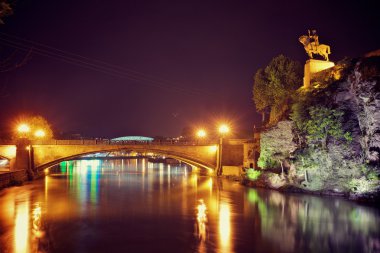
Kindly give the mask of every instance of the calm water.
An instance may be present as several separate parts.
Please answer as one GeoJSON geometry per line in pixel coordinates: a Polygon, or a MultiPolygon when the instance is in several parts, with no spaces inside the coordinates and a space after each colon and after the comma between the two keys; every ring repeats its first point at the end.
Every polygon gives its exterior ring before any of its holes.
{"type": "Polygon", "coordinates": [[[380,252],[380,214],[379,209],[363,206],[337,198],[323,198],[305,195],[286,195],[274,191],[250,189],[236,183],[198,175],[184,166],[173,166],[149,163],[144,159],[102,161],[98,160],[67,162],[56,168],[55,172],[45,178],[24,186],[11,188],[0,191],[0,252],[157,252],[346,252],[380,252]]]}

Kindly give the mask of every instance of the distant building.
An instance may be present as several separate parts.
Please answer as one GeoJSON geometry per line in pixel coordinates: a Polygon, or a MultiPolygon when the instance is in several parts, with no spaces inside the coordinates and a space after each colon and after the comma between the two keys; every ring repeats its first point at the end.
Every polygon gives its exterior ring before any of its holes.
{"type": "Polygon", "coordinates": [[[151,142],[155,139],[154,138],[141,136],[122,136],[124,137],[120,137],[112,139],[111,140],[111,141],[116,142],[129,142],[127,141],[136,142],[151,142]]]}

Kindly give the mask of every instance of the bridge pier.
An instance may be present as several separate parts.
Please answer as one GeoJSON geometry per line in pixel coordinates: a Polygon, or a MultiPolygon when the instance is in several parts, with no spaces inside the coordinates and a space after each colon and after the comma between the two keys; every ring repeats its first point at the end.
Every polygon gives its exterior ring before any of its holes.
{"type": "Polygon", "coordinates": [[[29,180],[33,179],[34,174],[33,171],[34,166],[33,155],[33,148],[29,140],[25,139],[20,139],[16,145],[16,157],[15,161],[14,166],[9,169],[14,170],[22,170],[26,171],[29,180]]]}

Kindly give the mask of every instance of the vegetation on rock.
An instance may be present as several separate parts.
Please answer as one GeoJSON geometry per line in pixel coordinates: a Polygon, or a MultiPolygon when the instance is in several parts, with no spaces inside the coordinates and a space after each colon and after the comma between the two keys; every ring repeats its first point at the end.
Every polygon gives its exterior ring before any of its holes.
{"type": "Polygon", "coordinates": [[[305,124],[306,135],[309,142],[309,144],[320,144],[323,149],[327,149],[327,142],[329,138],[335,141],[343,138],[348,141],[353,140],[349,132],[344,132],[342,128],[341,117],[343,116],[343,112],[336,110],[331,109],[324,107],[310,107],[309,112],[310,118],[305,124]]]}
{"type": "Polygon", "coordinates": [[[258,166],[263,169],[280,167],[285,159],[289,157],[292,152],[297,148],[296,144],[293,141],[293,133],[292,135],[293,122],[289,121],[280,121],[276,126],[267,131],[262,133],[260,139],[260,156],[258,162],[258,166]]]}

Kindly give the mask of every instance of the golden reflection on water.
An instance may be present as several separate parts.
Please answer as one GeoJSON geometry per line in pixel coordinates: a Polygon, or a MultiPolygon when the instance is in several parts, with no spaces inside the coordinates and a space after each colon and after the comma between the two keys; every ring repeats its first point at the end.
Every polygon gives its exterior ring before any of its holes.
{"type": "Polygon", "coordinates": [[[170,188],[171,185],[170,184],[171,171],[171,167],[169,163],[167,166],[167,183],[169,190],[170,188]]]}
{"type": "Polygon", "coordinates": [[[29,237],[29,200],[27,200],[19,203],[18,202],[16,207],[15,222],[15,228],[14,245],[15,253],[24,253],[29,252],[29,245],[28,241],[29,237]]]}
{"type": "Polygon", "coordinates": [[[221,252],[231,252],[231,212],[229,203],[227,203],[221,200],[219,208],[219,241],[221,252]]]}
{"type": "Polygon", "coordinates": [[[205,241],[206,239],[206,224],[207,220],[206,211],[207,209],[203,199],[200,199],[197,208],[197,214],[198,232],[198,236],[201,241],[205,241]]]}
{"type": "Polygon", "coordinates": [[[144,159],[142,159],[142,174],[145,174],[146,166],[146,160],[144,159]]]}
{"type": "Polygon", "coordinates": [[[212,196],[213,186],[213,180],[211,176],[208,181],[208,185],[210,194],[210,196],[212,196]]]}
{"type": "Polygon", "coordinates": [[[199,242],[198,252],[202,253],[207,251],[205,243],[207,238],[207,232],[206,228],[207,222],[207,216],[206,214],[207,208],[205,204],[203,199],[199,199],[199,203],[197,206],[197,233],[200,244],[199,242]]]}
{"type": "Polygon", "coordinates": [[[32,213],[33,229],[33,233],[36,238],[40,238],[44,236],[44,232],[42,229],[41,220],[42,212],[41,207],[39,203],[37,203],[33,209],[32,213]]]}

